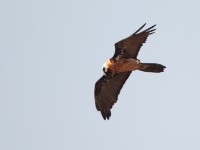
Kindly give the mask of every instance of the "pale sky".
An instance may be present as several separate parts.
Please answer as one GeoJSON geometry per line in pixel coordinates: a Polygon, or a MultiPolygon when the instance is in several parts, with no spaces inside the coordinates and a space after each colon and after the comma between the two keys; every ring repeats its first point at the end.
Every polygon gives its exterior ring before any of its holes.
{"type": "Polygon", "coordinates": [[[0,136],[0,150],[7,150],[124,150],[200,150],[200,144],[200,58],[199,34],[200,22],[200,1],[196,0],[185,1],[181,0],[165,0],[141,1],[125,0],[121,1],[111,0],[102,1],[86,0],[82,1],[72,0],[0,0],[0,7],[0,136]],[[156,24],[156,33],[150,36],[141,49],[138,58],[143,62],[150,62],[161,63],[167,67],[164,73],[156,74],[136,71],[129,77],[120,94],[118,101],[112,109],[112,115],[109,121],[104,121],[100,113],[96,111],[94,100],[94,84],[102,75],[102,64],[114,54],[114,43],[132,34],[144,23],[147,23],[146,28],[156,24]]]}

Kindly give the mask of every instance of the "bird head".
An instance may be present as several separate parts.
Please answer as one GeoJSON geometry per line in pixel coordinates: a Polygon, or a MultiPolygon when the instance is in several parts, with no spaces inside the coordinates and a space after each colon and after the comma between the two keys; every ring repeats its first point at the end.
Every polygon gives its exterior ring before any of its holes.
{"type": "Polygon", "coordinates": [[[109,60],[104,63],[102,69],[103,67],[103,73],[105,76],[111,74],[112,74],[112,72],[110,68],[109,69],[110,64],[110,60],[109,60]]]}

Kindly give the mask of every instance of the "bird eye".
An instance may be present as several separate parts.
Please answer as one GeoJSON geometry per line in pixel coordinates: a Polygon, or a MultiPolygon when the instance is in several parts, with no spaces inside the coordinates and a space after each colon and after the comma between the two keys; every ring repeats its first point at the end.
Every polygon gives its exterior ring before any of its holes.
{"type": "Polygon", "coordinates": [[[104,66],[103,68],[103,72],[105,72],[106,71],[104,66]]]}

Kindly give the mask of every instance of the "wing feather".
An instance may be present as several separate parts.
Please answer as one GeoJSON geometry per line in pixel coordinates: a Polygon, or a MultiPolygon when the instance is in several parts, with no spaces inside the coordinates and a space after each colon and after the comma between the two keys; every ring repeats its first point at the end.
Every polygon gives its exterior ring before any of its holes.
{"type": "Polygon", "coordinates": [[[150,34],[153,34],[156,29],[153,28],[157,25],[154,25],[147,29],[141,32],[138,32],[147,24],[145,24],[139,28],[135,33],[128,37],[120,41],[115,44],[115,53],[113,57],[111,58],[116,58],[120,55],[126,55],[126,58],[128,54],[130,56],[128,57],[135,58],[136,60],[139,51],[142,45],[146,42],[147,38],[150,34]]]}
{"type": "Polygon", "coordinates": [[[110,110],[116,101],[117,101],[118,97],[119,94],[124,84],[128,78],[130,76],[131,72],[126,72],[122,73],[119,73],[112,77],[113,76],[103,76],[96,82],[95,87],[95,102],[97,110],[100,111],[104,119],[109,119],[110,115],[111,117],[111,112],[110,110]]]}

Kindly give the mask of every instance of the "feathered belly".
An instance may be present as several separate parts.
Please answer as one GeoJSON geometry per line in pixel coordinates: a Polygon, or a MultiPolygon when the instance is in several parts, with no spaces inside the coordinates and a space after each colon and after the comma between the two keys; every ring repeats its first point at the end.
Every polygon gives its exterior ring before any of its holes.
{"type": "Polygon", "coordinates": [[[112,62],[109,66],[109,67],[113,72],[117,73],[131,71],[137,70],[139,67],[139,63],[141,63],[137,60],[135,59],[131,59],[131,58],[129,59],[125,59],[117,60],[116,62],[112,62]]]}

